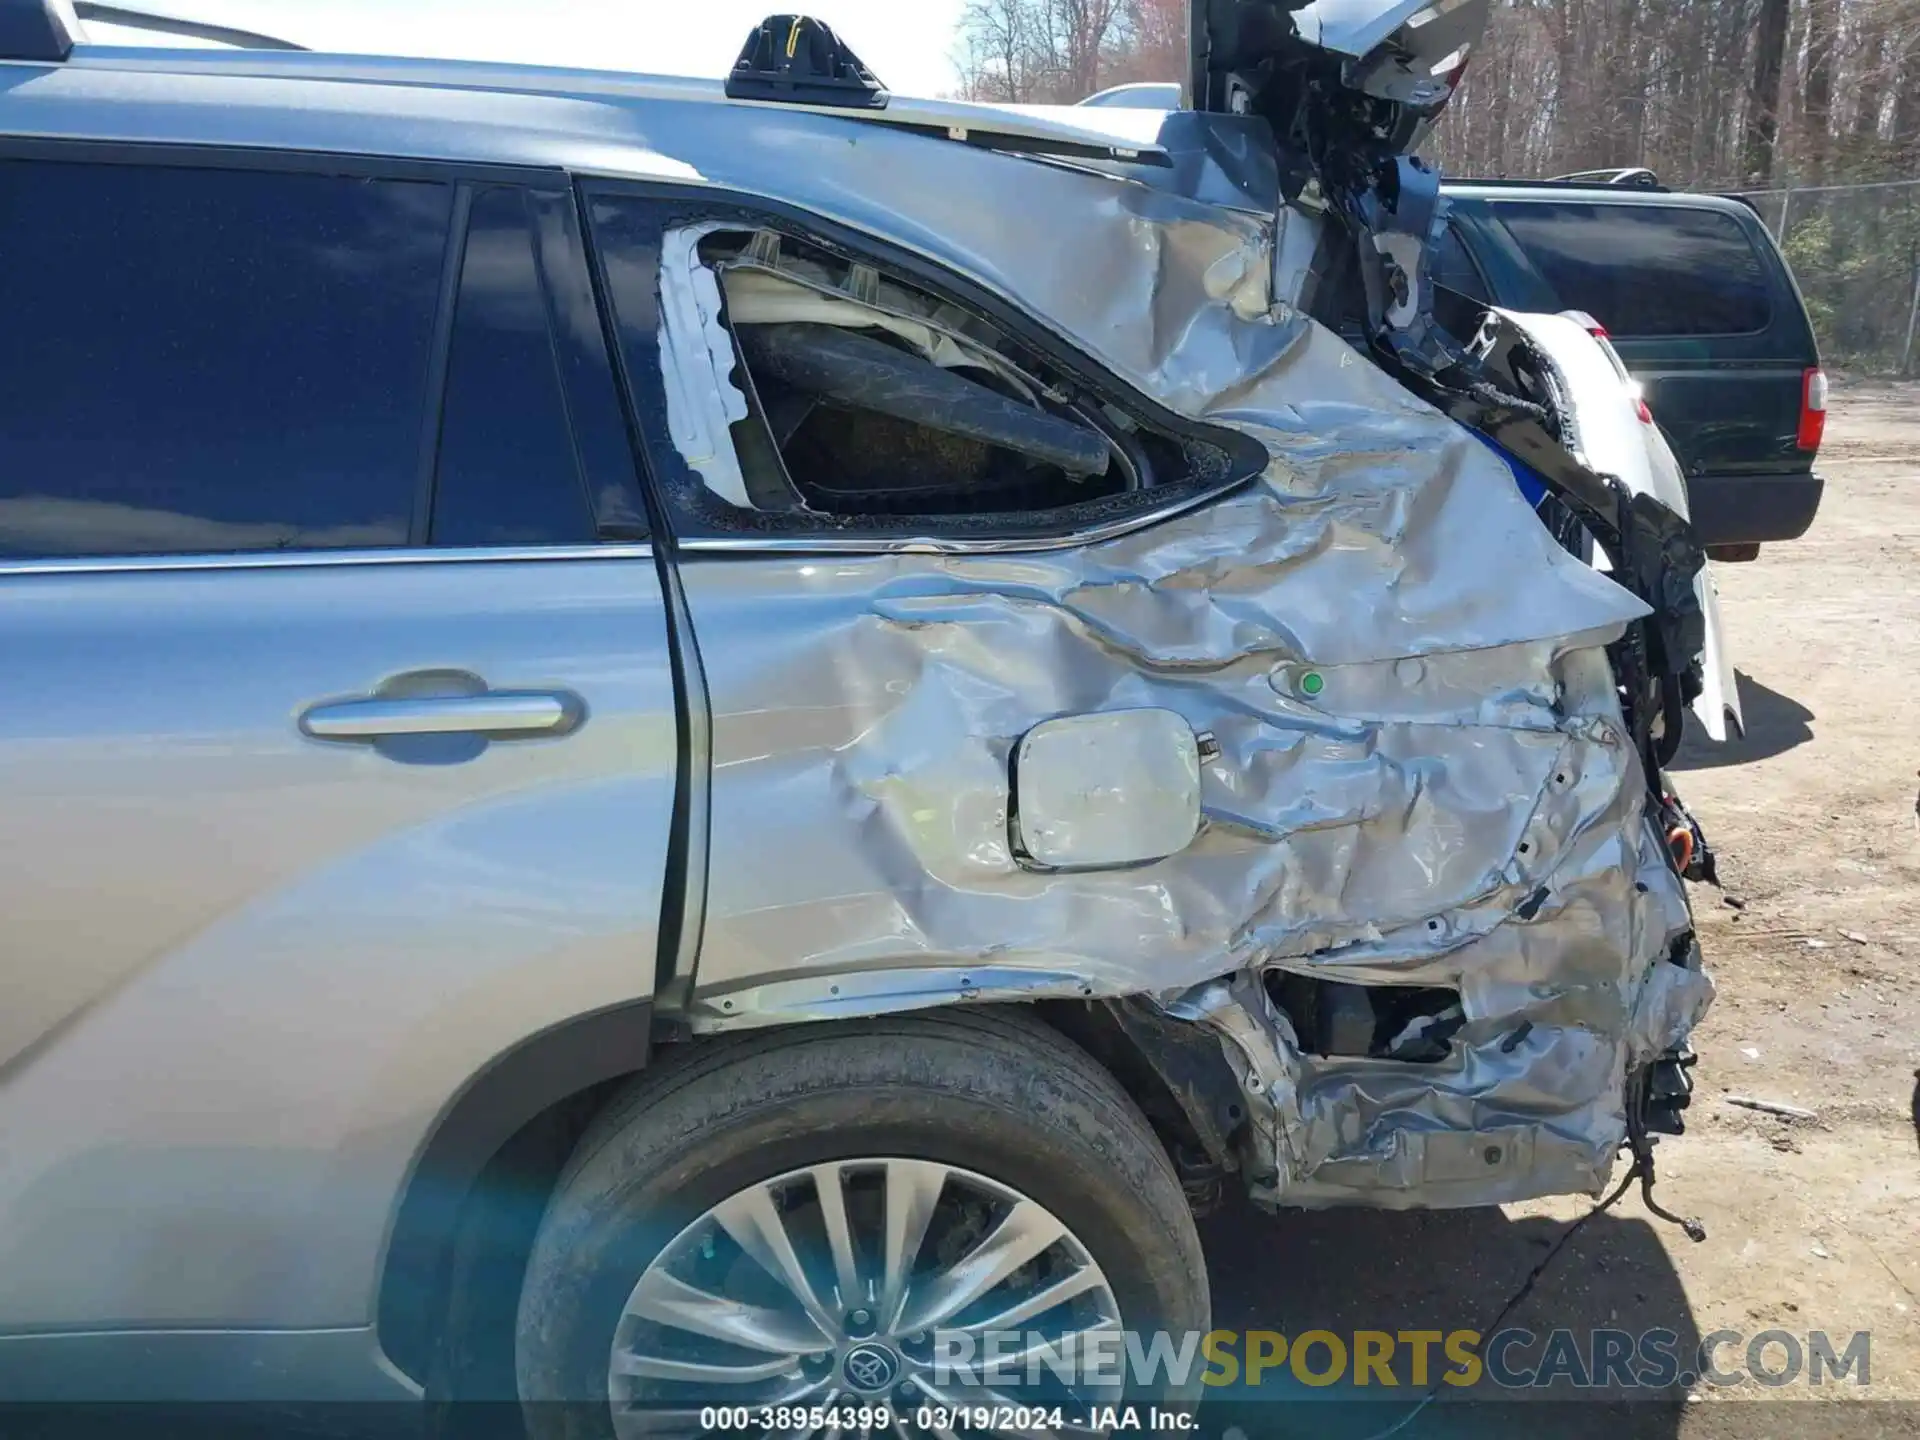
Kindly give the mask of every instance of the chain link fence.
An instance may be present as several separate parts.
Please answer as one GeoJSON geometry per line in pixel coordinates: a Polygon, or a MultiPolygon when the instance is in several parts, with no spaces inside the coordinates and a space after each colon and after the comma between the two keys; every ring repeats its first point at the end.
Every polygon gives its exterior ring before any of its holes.
{"type": "Polygon", "coordinates": [[[1828,369],[1873,374],[1913,375],[1920,370],[1920,200],[1920,179],[1844,186],[1812,186],[1745,192],[1781,245],[1805,297],[1828,369]]]}

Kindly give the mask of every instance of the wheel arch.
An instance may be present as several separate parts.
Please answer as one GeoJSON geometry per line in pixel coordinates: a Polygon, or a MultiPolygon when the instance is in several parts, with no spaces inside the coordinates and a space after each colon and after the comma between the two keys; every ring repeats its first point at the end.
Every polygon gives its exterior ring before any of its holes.
{"type": "MultiPolygon", "coordinates": [[[[572,1020],[527,1041],[489,1065],[450,1105],[423,1148],[398,1206],[381,1280],[377,1324],[381,1344],[392,1362],[424,1387],[430,1401],[513,1401],[513,1326],[521,1280],[548,1199],[579,1138],[624,1082],[649,1066],[656,1021],[649,1001],[572,1020]]],[[[1177,1170],[1194,1209],[1205,1210],[1237,1163],[1236,1131],[1245,1121],[1235,1079],[1213,1035],[1165,1016],[1141,1000],[1012,1002],[978,1008],[1026,1013],[1087,1054],[1113,1077],[1141,1111],[1177,1170]]],[[[683,1043],[696,1048],[714,1041],[695,1037],[683,1043]]]]}
{"type": "Polygon", "coordinates": [[[464,1273],[500,1250],[504,1228],[532,1203],[542,1169],[547,1190],[607,1088],[645,1068],[652,1049],[654,1006],[649,998],[582,1015],[530,1037],[488,1063],[448,1102],[420,1149],[395,1207],[381,1268],[375,1315],[378,1338],[390,1362],[433,1394],[447,1364],[459,1365],[459,1357],[436,1353],[435,1338],[472,1276],[464,1273]],[[476,1219],[476,1211],[495,1211],[491,1219],[476,1219]]]}

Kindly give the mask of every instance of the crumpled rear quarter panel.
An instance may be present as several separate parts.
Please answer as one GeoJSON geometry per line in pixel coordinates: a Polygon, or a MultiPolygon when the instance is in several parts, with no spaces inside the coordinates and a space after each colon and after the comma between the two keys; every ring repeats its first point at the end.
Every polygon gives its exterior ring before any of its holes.
{"type": "Polygon", "coordinates": [[[1683,892],[1645,815],[1646,781],[1624,729],[1604,649],[1644,607],[1553,543],[1492,453],[1310,320],[1267,301],[1268,226],[1123,182],[950,147],[914,221],[958,264],[1165,407],[1258,436],[1272,457],[1263,477],[1204,507],[1104,543],[1011,555],[900,553],[683,559],[682,574],[712,709],[711,881],[691,1017],[711,1029],[968,1000],[1146,993],[1172,1013],[1215,1028],[1248,1092],[1262,1190],[1290,1203],[1467,1204],[1598,1188],[1623,1137],[1623,1073],[1680,1038],[1708,1004],[1710,982],[1666,958],[1690,924],[1683,892]],[[1061,714],[1140,706],[1174,709],[1220,744],[1204,771],[1203,829],[1189,849],[1155,864],[1098,873],[1037,873],[1018,864],[1009,842],[1009,754],[1030,726],[1061,714]],[[1456,986],[1468,1020],[1446,1061],[1430,1065],[1306,1056],[1256,978],[1266,966],[1355,982],[1456,986]],[[990,183],[1012,190],[990,206],[935,198],[990,183]]]}

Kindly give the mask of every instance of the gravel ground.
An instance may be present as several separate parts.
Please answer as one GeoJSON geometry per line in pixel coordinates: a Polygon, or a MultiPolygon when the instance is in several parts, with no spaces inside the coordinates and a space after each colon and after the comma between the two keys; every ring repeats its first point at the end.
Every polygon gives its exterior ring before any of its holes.
{"type": "MultiPolygon", "coordinates": [[[[1703,886],[1694,896],[1706,958],[1720,986],[1717,1004],[1694,1040],[1701,1056],[1688,1135],[1659,1147],[1660,1200],[1708,1226],[1702,1245],[1645,1213],[1634,1195],[1585,1227],[1508,1322],[1534,1329],[1674,1329],[1685,1347],[1713,1331],[1871,1332],[1871,1385],[1674,1391],[1613,1408],[1589,1398],[1542,1413],[1532,1404],[1438,1405],[1401,1433],[1411,1435],[1920,1436],[1920,810],[1920,387],[1838,385],[1819,467],[1828,479],[1821,514],[1806,538],[1764,550],[1758,562],[1715,567],[1746,720],[1746,736],[1722,747],[1688,739],[1673,778],[1717,850],[1726,896],[1703,886]],[[1730,1105],[1729,1094],[1768,1099],[1815,1111],[1814,1121],[1781,1120],[1730,1105]]],[[[1261,1216],[1236,1208],[1208,1222],[1218,1325],[1283,1331],[1483,1327],[1585,1201],[1576,1199],[1469,1212],[1397,1215],[1357,1212],[1261,1216]]],[[[1367,1437],[1397,1419],[1418,1391],[1402,1388],[1385,1404],[1266,1408],[1235,1419],[1246,1433],[1367,1437]]]]}

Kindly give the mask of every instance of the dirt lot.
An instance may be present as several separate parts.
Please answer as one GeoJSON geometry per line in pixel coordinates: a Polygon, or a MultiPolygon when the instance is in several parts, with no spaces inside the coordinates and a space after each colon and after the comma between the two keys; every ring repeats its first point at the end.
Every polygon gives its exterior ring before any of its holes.
{"type": "MultiPolygon", "coordinates": [[[[1721,990],[1696,1043],[1701,1056],[1688,1135],[1659,1148],[1660,1200],[1705,1222],[1710,1238],[1697,1245],[1628,1198],[1584,1229],[1509,1322],[1535,1330],[1668,1327],[1689,1347],[1714,1330],[1871,1333],[1871,1385],[1674,1391],[1614,1409],[1589,1401],[1541,1413],[1532,1405],[1436,1406],[1400,1434],[1675,1436],[1920,1435],[1920,812],[1920,387],[1838,386],[1820,467],[1829,480],[1820,516],[1805,539],[1765,550],[1759,562],[1716,567],[1748,733],[1723,747],[1688,740],[1674,778],[1718,851],[1726,898],[1706,887],[1695,894],[1703,947],[1721,990]],[[1728,1094],[1776,1100],[1818,1112],[1813,1122],[1779,1120],[1731,1106],[1728,1094]]],[[[1283,1329],[1481,1328],[1585,1201],[1449,1214],[1220,1215],[1209,1226],[1218,1325],[1283,1329]]],[[[1369,1436],[1395,1421],[1418,1392],[1401,1389],[1389,1404],[1283,1406],[1231,1417],[1252,1440],[1277,1433],[1369,1436]]],[[[1385,1400],[1377,1389],[1340,1398],[1385,1400]]]]}

